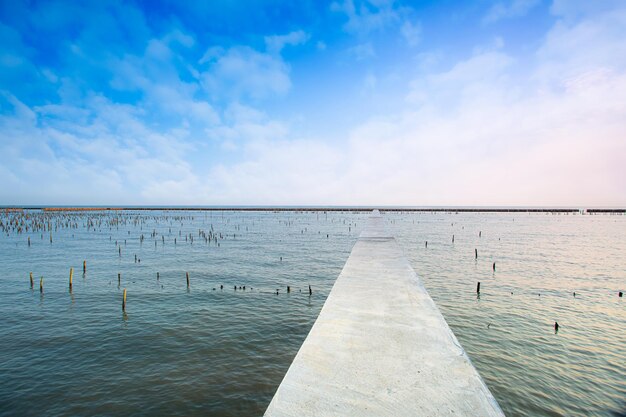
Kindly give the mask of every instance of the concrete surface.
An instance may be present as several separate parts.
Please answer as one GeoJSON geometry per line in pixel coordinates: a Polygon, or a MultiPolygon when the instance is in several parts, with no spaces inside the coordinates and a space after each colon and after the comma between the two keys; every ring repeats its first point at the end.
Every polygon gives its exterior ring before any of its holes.
{"type": "Polygon", "coordinates": [[[300,349],[266,411],[265,416],[502,416],[501,410],[410,265],[396,241],[385,229],[383,220],[378,211],[374,211],[353,249],[314,325],[300,349]]]}

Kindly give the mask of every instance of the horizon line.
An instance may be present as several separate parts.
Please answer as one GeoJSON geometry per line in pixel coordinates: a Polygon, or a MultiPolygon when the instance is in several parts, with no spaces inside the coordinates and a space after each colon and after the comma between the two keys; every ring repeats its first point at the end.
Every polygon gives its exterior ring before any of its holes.
{"type": "Polygon", "coordinates": [[[233,205],[0,205],[0,210],[6,211],[17,210],[39,210],[52,212],[57,211],[128,211],[132,210],[145,211],[173,210],[178,211],[316,211],[370,211],[376,209],[384,211],[413,211],[436,212],[526,212],[593,213],[626,213],[626,208],[618,207],[583,207],[559,206],[443,206],[368,205],[233,205]]]}

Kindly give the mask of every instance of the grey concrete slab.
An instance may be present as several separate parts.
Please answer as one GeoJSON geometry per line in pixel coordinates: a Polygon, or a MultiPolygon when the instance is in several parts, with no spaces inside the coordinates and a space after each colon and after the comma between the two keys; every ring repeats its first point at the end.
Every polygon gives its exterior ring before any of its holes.
{"type": "Polygon", "coordinates": [[[396,241],[386,230],[382,217],[375,211],[362,232],[306,340],[301,347],[265,413],[268,416],[503,416],[502,411],[413,270],[396,241]]]}

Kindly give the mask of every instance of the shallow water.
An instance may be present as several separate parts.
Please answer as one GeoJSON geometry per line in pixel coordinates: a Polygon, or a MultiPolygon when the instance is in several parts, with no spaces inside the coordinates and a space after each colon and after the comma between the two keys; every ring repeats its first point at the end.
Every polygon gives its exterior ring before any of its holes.
{"type": "MultiPolygon", "coordinates": [[[[269,212],[133,212],[78,215],[56,214],[51,217],[53,242],[49,243],[49,232],[12,232],[0,236],[0,415],[155,415],[261,415],[316,318],[366,219],[367,213],[279,213],[269,212]],[[219,239],[207,243],[199,232],[210,233],[212,226],[219,239]],[[63,219],[77,223],[75,228],[53,228],[63,219]],[[128,291],[126,315],[121,312],[122,288],[128,291]],[[73,292],[68,291],[69,267],[74,267],[73,292]],[[36,287],[31,291],[28,274],[33,271],[36,287]],[[44,294],[39,293],[39,276],[44,276],[44,294]],[[87,273],[83,276],[82,261],[87,260],[87,273]],[[185,272],[191,277],[187,290],[185,272]],[[110,225],[113,218],[122,223],[110,225]]],[[[620,415],[626,411],[626,303],[616,295],[626,287],[626,216],[603,216],[520,214],[389,213],[384,216],[415,269],[507,415],[620,415]],[[475,294],[476,281],[481,281],[480,299],[475,294]],[[559,333],[554,334],[554,320],[560,323],[559,333]]]]}
{"type": "MultiPolygon", "coordinates": [[[[5,415],[76,414],[123,415],[258,415],[262,414],[319,312],[359,233],[341,214],[249,213],[182,213],[190,218],[174,221],[181,213],[146,212],[122,216],[129,220],[118,228],[101,225],[88,231],[84,224],[88,215],[76,217],[78,228],[52,230],[52,245],[48,233],[14,233],[0,238],[0,291],[3,301],[0,305],[0,411],[5,415]],[[208,243],[198,235],[199,229],[209,232],[211,227],[224,238],[208,243]],[[127,288],[127,312],[121,314],[122,289],[127,288]],[[69,268],[74,267],[73,292],[68,292],[69,268]],[[29,272],[34,272],[35,289],[30,291],[29,272]],[[44,294],[39,293],[39,276],[44,276],[44,294]],[[87,274],[82,275],[82,261],[87,260],[87,274]],[[186,271],[190,276],[190,289],[186,286],[186,271]],[[120,258],[116,239],[123,250],[120,258]],[[310,283],[314,295],[307,295],[310,283]],[[235,291],[234,285],[247,288],[235,291]],[[287,284],[293,291],[286,295],[287,284]],[[116,280],[121,273],[121,286],[116,280]]],[[[348,215],[353,223],[364,216],[348,215]]]]}
{"type": "Polygon", "coordinates": [[[413,266],[481,375],[508,416],[593,416],[626,415],[626,299],[617,296],[626,286],[626,215],[472,214],[386,214],[388,227],[394,233],[413,266]],[[476,293],[477,282],[481,282],[480,298],[476,293]],[[554,330],[555,321],[559,323],[558,334],[554,330]]]}

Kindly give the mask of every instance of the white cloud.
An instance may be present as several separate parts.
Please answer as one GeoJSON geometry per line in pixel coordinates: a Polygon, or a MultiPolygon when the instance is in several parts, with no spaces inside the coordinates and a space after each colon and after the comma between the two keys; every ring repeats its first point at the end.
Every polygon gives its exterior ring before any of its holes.
{"type": "Polygon", "coordinates": [[[248,142],[252,142],[262,140],[268,141],[284,139],[288,133],[288,127],[281,122],[269,119],[267,115],[260,111],[254,108],[235,102],[229,105],[224,112],[224,123],[219,125],[208,127],[205,131],[208,137],[213,140],[221,142],[223,146],[230,150],[238,148],[248,142]]]}
{"type": "MultiPolygon", "coordinates": [[[[6,177],[8,182],[0,193],[0,200],[20,204],[135,204],[139,201],[157,201],[158,196],[147,193],[173,181],[191,185],[197,180],[190,166],[185,160],[185,156],[190,150],[190,145],[180,140],[175,133],[147,128],[141,119],[141,112],[131,106],[115,104],[100,96],[91,96],[82,108],[75,108],[71,105],[47,106],[32,109],[10,96],[4,95],[5,99],[13,106],[13,112],[0,117],[0,166],[14,174],[6,177]],[[87,113],[87,117],[74,117],[80,113],[87,113]]],[[[180,194],[181,201],[192,200],[194,195],[190,190],[189,195],[180,194]]]]}
{"type": "Polygon", "coordinates": [[[267,51],[274,54],[279,54],[285,46],[295,46],[303,44],[307,42],[310,37],[310,35],[301,30],[297,30],[289,33],[285,35],[278,35],[266,36],[265,40],[267,51]]]}
{"type": "Polygon", "coordinates": [[[582,20],[558,22],[537,51],[536,61],[522,63],[499,49],[503,46],[497,41],[494,49],[477,48],[474,55],[450,66],[448,70],[428,74],[412,81],[411,102],[403,113],[376,118],[353,129],[348,143],[330,145],[317,141],[284,140],[259,142],[248,148],[244,162],[221,166],[211,173],[210,180],[214,187],[230,190],[223,201],[253,204],[280,204],[288,201],[294,204],[395,204],[418,205],[542,205],[589,206],[626,204],[626,98],[626,68],[621,54],[614,54],[624,30],[618,13],[610,16],[593,15],[582,20]],[[594,45],[594,51],[578,45],[594,45]],[[543,79],[551,80],[548,89],[543,79]]]}
{"type": "Polygon", "coordinates": [[[345,14],[348,20],[343,27],[346,32],[364,35],[370,32],[384,29],[393,23],[400,19],[399,11],[395,9],[394,0],[381,0],[377,1],[367,0],[357,0],[356,3],[352,0],[344,0],[341,2],[335,2],[331,4],[331,10],[337,12],[345,14]]]}
{"type": "Polygon", "coordinates": [[[401,28],[401,32],[409,46],[413,47],[419,44],[421,38],[421,34],[422,30],[420,22],[413,23],[408,20],[406,20],[403,24],[401,28]]]}
{"type": "Polygon", "coordinates": [[[213,46],[207,49],[207,50],[199,61],[199,64],[203,64],[216,60],[225,54],[225,50],[223,47],[219,46],[213,46]]]}
{"type": "Polygon", "coordinates": [[[208,178],[214,188],[227,190],[221,201],[254,204],[344,204],[466,205],[479,203],[487,205],[603,205],[626,204],[626,167],[625,160],[626,104],[621,99],[626,93],[626,76],[605,74],[562,94],[534,94],[514,101],[502,100],[503,94],[490,94],[488,101],[481,98],[466,102],[454,112],[422,108],[394,116],[373,120],[353,130],[348,145],[325,145],[319,141],[260,141],[249,147],[245,162],[217,167],[208,178]]]}
{"type": "Polygon", "coordinates": [[[373,91],[376,87],[378,81],[376,76],[372,73],[369,73],[365,76],[364,81],[364,88],[365,92],[369,92],[373,91]]]}
{"type": "Polygon", "coordinates": [[[281,58],[277,56],[259,52],[249,47],[239,46],[221,52],[212,48],[208,52],[209,58],[202,58],[209,68],[202,73],[202,84],[207,93],[211,95],[224,95],[233,99],[237,99],[242,96],[251,97],[256,99],[263,98],[276,94],[281,95],[287,93],[292,85],[289,76],[289,67],[281,58]]]}
{"type": "Polygon", "coordinates": [[[177,43],[185,47],[189,48],[193,46],[195,42],[194,38],[192,36],[188,35],[177,29],[164,36],[164,39],[168,44],[177,43]]]}
{"type": "Polygon", "coordinates": [[[626,3],[622,3],[621,8],[593,14],[582,19],[575,20],[568,17],[572,13],[580,13],[585,10],[571,8],[566,11],[560,8],[566,15],[563,19],[558,21],[548,33],[545,42],[537,51],[537,57],[541,64],[535,73],[535,77],[546,84],[558,84],[560,79],[565,78],[599,68],[611,68],[621,71],[626,69],[626,44],[624,40],[626,24],[626,3]]]}
{"type": "Polygon", "coordinates": [[[411,82],[411,90],[407,97],[409,102],[434,106],[439,104],[444,108],[449,108],[451,102],[461,103],[467,99],[478,97],[484,98],[488,95],[501,93],[508,94],[508,89],[493,89],[497,85],[502,86],[507,80],[507,70],[515,60],[502,52],[490,51],[477,54],[464,61],[460,61],[447,71],[427,75],[411,82]]]}
{"type": "Polygon", "coordinates": [[[352,56],[358,61],[373,58],[377,55],[376,54],[373,45],[369,42],[359,44],[348,49],[348,53],[352,56]]]}
{"type": "MultiPolygon", "coordinates": [[[[162,39],[153,39],[149,41],[143,55],[139,56],[131,55],[126,55],[120,58],[112,58],[109,64],[113,77],[110,84],[114,89],[129,91],[141,91],[144,96],[141,106],[158,110],[169,115],[175,115],[185,120],[189,119],[201,125],[219,123],[219,117],[211,104],[206,100],[196,98],[201,88],[197,82],[188,82],[182,80],[179,73],[172,62],[176,53],[170,48],[169,44],[175,41],[190,47],[193,43],[193,39],[178,30],[167,35],[162,39]]],[[[200,75],[196,72],[191,74],[200,75]]]]}
{"type": "Polygon", "coordinates": [[[493,5],[489,10],[483,20],[486,23],[492,23],[504,19],[519,17],[526,15],[530,10],[540,4],[541,0],[508,0],[506,1],[501,1],[493,5]]]}
{"type": "Polygon", "coordinates": [[[210,172],[208,186],[221,192],[214,201],[226,204],[278,204],[314,204],[320,201],[332,201],[342,190],[337,178],[337,169],[343,157],[335,148],[314,140],[282,140],[266,141],[262,140],[249,143],[246,150],[248,157],[245,161],[229,165],[219,165],[210,172]]]}
{"type": "Polygon", "coordinates": [[[623,11],[626,5],[622,0],[605,0],[599,1],[577,0],[553,0],[551,7],[551,12],[556,15],[569,19],[573,19],[601,13],[609,12],[611,13],[621,10],[623,11]]]}

